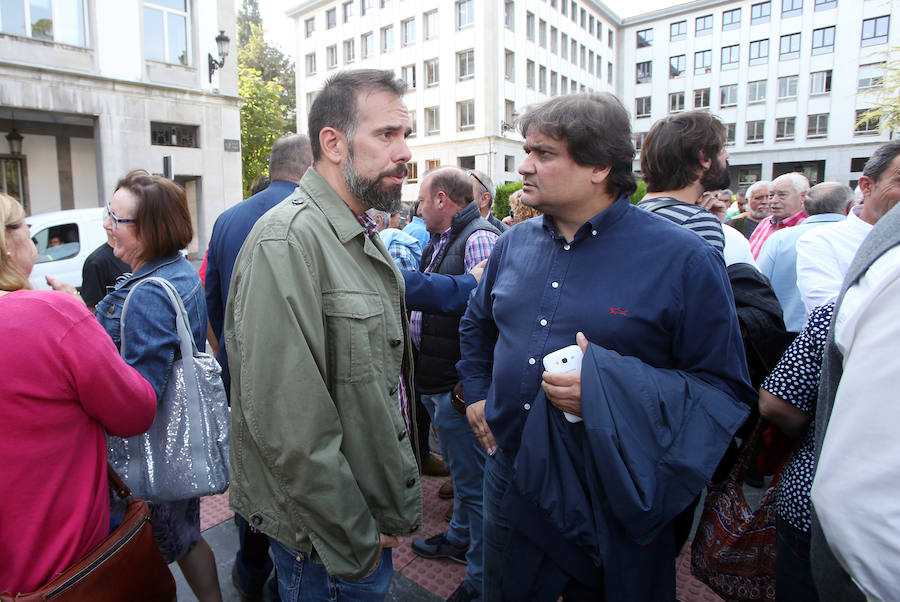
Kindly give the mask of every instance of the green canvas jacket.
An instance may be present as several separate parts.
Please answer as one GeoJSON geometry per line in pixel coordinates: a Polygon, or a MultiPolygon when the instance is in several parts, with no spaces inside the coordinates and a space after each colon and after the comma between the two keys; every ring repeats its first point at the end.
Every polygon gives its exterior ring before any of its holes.
{"type": "Polygon", "coordinates": [[[422,498],[417,463],[397,399],[398,378],[402,370],[413,412],[411,350],[402,277],[378,236],[371,241],[343,200],[312,167],[293,194],[264,215],[253,228],[236,259],[226,312],[225,335],[231,371],[232,430],[230,506],[253,526],[291,548],[312,554],[334,576],[351,580],[363,578],[376,563],[380,532],[405,536],[418,532],[422,524],[422,498]]]}

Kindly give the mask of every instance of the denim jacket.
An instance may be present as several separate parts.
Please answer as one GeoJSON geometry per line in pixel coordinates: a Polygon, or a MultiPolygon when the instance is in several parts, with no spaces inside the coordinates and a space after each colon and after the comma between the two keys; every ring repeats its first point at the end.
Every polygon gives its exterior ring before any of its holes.
{"type": "MultiPolygon", "coordinates": [[[[125,335],[127,342],[124,360],[139,372],[153,387],[159,400],[165,390],[169,373],[179,351],[179,342],[175,321],[176,317],[175,310],[165,290],[156,283],[148,283],[137,289],[129,304],[125,335]]],[[[195,342],[200,350],[205,350],[207,314],[204,296],[199,275],[181,254],[148,262],[127,279],[122,282],[96,306],[95,316],[120,350],[120,320],[125,299],[133,286],[145,278],[152,276],[164,278],[171,283],[178,292],[185,306],[195,342]]]]}

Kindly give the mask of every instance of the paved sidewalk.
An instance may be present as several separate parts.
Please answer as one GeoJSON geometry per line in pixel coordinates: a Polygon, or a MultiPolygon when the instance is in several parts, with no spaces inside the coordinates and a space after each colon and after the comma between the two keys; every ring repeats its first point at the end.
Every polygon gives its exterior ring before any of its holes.
{"type": "MultiPolygon", "coordinates": [[[[388,598],[392,602],[434,602],[446,599],[465,577],[465,566],[449,560],[427,560],[414,555],[410,546],[412,538],[403,538],[399,547],[394,549],[393,558],[395,573],[388,598]]],[[[241,602],[231,582],[231,570],[237,548],[238,539],[226,494],[201,499],[201,527],[204,537],[215,553],[219,580],[225,602],[241,602]]],[[[690,544],[688,544],[676,560],[677,580],[676,598],[681,602],[722,602],[713,592],[690,575],[690,544]]],[[[424,500],[424,523],[423,536],[429,536],[447,530],[444,514],[452,502],[438,499],[437,492],[444,479],[422,476],[422,485],[424,500]]],[[[195,600],[176,563],[171,566],[178,588],[178,600],[185,601],[195,600]]],[[[750,505],[757,504],[764,490],[744,488],[750,505]]]]}

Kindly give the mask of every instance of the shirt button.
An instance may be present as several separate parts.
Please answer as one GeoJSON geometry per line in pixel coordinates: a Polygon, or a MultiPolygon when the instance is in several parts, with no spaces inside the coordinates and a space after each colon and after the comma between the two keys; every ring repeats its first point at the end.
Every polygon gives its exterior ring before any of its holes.
{"type": "Polygon", "coordinates": [[[596,236],[597,235],[597,231],[596,230],[592,230],[592,236],[596,236]]]}
{"type": "Polygon", "coordinates": [[[390,341],[390,345],[393,347],[399,346],[401,344],[402,340],[400,339],[394,339],[390,341]]]}
{"type": "Polygon", "coordinates": [[[255,514],[251,516],[251,522],[256,526],[258,526],[262,524],[263,520],[261,516],[257,514],[255,514]]]}
{"type": "Polygon", "coordinates": [[[570,250],[570,248],[571,248],[569,244],[567,244],[563,246],[564,250],[570,250]]]}
{"type": "Polygon", "coordinates": [[[530,403],[525,403],[523,407],[524,407],[525,410],[530,410],[531,406],[530,403]]]}
{"type": "Polygon", "coordinates": [[[557,282],[552,282],[551,284],[552,288],[557,288],[559,287],[559,283],[557,282]]]}
{"type": "Polygon", "coordinates": [[[540,325],[542,326],[546,326],[548,322],[547,321],[546,319],[541,319],[540,321],[540,325]]]}
{"type": "Polygon", "coordinates": [[[414,478],[409,478],[406,482],[406,484],[407,488],[411,488],[415,485],[416,481],[416,479],[414,478]]]}
{"type": "Polygon", "coordinates": [[[534,365],[536,363],[536,359],[534,358],[529,358],[528,362],[530,365],[534,365]]]}

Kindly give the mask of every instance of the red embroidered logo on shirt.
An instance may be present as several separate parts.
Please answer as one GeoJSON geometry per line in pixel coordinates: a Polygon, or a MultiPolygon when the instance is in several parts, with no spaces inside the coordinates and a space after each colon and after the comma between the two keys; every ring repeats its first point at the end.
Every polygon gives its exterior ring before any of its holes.
{"type": "Polygon", "coordinates": [[[629,311],[620,307],[612,307],[610,308],[609,309],[611,314],[616,315],[627,316],[628,312],[629,311]]]}

